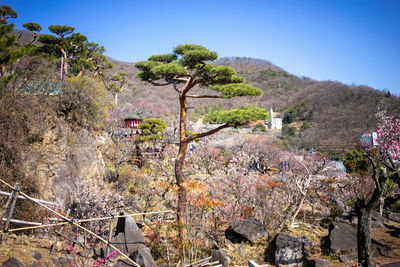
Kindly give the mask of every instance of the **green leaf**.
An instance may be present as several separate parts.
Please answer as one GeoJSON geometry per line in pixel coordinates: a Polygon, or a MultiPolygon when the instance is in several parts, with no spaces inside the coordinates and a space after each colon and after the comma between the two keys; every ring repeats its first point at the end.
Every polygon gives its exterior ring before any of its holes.
{"type": "Polygon", "coordinates": [[[209,114],[205,116],[204,121],[205,122],[219,124],[223,124],[227,123],[231,127],[235,127],[246,124],[251,121],[264,120],[267,118],[268,111],[266,109],[258,107],[243,107],[238,109],[225,111],[217,111],[209,114]]]}
{"type": "Polygon", "coordinates": [[[41,34],[43,35],[39,35],[38,40],[40,42],[44,44],[53,45],[57,44],[59,43],[59,39],[56,37],[52,35],[46,34],[41,34]]]}
{"type": "Polygon", "coordinates": [[[173,77],[177,75],[183,75],[188,74],[188,71],[181,65],[176,62],[170,62],[172,63],[162,64],[161,62],[161,64],[151,68],[151,72],[155,74],[156,76],[160,76],[166,80],[172,80],[173,77]]]}
{"type": "Polygon", "coordinates": [[[63,38],[67,35],[71,34],[75,29],[74,27],[63,25],[50,25],[48,28],[51,32],[58,35],[63,38]]]}
{"type": "Polygon", "coordinates": [[[41,31],[42,29],[40,25],[36,23],[30,22],[28,23],[26,23],[22,25],[25,28],[30,31],[37,32],[41,31]]]}
{"type": "Polygon", "coordinates": [[[178,55],[183,55],[187,52],[193,50],[207,50],[208,52],[208,49],[202,46],[193,44],[186,44],[182,45],[178,45],[178,46],[174,48],[173,52],[178,55]]]}
{"type": "Polygon", "coordinates": [[[149,57],[148,61],[153,61],[165,63],[169,63],[177,59],[177,56],[174,54],[164,54],[160,55],[156,55],[149,57]]]}
{"type": "Polygon", "coordinates": [[[141,61],[136,63],[135,64],[135,68],[136,66],[139,70],[147,72],[150,72],[153,67],[163,64],[161,62],[151,61],[141,61]]]}
{"type": "Polygon", "coordinates": [[[231,83],[233,84],[215,85],[209,88],[213,90],[221,93],[223,97],[229,99],[233,97],[240,96],[261,96],[263,92],[261,89],[252,86],[252,85],[240,83],[231,83]]]}
{"type": "Polygon", "coordinates": [[[197,50],[190,50],[184,53],[183,57],[182,58],[182,64],[185,66],[194,67],[198,64],[205,61],[211,61],[217,59],[218,57],[217,53],[215,52],[210,51],[206,49],[199,49],[197,50]]]}

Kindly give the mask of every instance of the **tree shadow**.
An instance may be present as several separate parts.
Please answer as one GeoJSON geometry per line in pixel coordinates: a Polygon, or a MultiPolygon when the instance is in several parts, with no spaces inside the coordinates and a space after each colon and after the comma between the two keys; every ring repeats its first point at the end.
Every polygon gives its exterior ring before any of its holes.
{"type": "Polygon", "coordinates": [[[387,232],[388,233],[393,237],[395,237],[400,238],[400,228],[390,225],[386,224],[384,224],[385,226],[386,227],[392,230],[387,232]]]}

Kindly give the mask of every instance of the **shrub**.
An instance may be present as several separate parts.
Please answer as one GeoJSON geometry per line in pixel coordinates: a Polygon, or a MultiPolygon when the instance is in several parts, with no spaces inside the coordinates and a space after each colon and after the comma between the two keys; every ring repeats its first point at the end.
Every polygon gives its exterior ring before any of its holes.
{"type": "MultiPolygon", "coordinates": [[[[71,203],[60,203],[61,209],[65,211],[70,210],[69,216],[75,219],[83,219],[104,217],[114,215],[118,215],[122,200],[122,197],[114,191],[108,188],[90,184],[88,180],[81,180],[75,182],[73,186],[75,198],[71,203]]],[[[104,238],[108,235],[109,225],[109,220],[100,220],[82,223],[82,226],[86,227],[104,238]]]]}
{"type": "Polygon", "coordinates": [[[295,137],[296,135],[296,127],[291,126],[287,125],[284,125],[282,128],[282,132],[284,136],[295,137]]]}
{"type": "Polygon", "coordinates": [[[60,111],[65,114],[67,119],[73,121],[79,125],[97,128],[102,128],[108,115],[108,112],[110,105],[109,99],[107,97],[107,91],[101,83],[95,79],[84,76],[82,77],[78,77],[68,78],[63,89],[63,93],[60,99],[60,111]]]}
{"type": "Polygon", "coordinates": [[[264,126],[262,123],[257,123],[252,130],[254,132],[258,131],[265,132],[266,130],[265,124],[264,126]]]}

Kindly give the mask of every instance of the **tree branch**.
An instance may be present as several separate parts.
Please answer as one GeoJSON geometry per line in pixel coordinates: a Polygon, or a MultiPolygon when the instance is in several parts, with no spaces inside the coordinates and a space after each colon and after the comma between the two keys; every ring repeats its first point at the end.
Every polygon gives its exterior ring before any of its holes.
{"type": "Polygon", "coordinates": [[[198,138],[201,138],[206,136],[211,135],[225,128],[229,127],[229,125],[230,124],[226,123],[222,125],[209,131],[193,135],[188,136],[182,141],[185,142],[190,142],[198,138]]]}
{"type": "Polygon", "coordinates": [[[152,85],[159,86],[163,86],[172,84],[173,82],[158,83],[155,82],[150,80],[148,80],[146,81],[152,84],[152,85]]]}
{"type": "Polygon", "coordinates": [[[191,98],[223,98],[222,96],[216,95],[186,95],[186,97],[191,98]]]}

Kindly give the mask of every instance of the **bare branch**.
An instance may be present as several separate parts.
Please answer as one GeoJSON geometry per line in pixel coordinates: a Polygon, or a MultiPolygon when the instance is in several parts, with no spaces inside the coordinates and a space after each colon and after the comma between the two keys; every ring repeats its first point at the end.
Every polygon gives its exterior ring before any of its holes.
{"type": "Polygon", "coordinates": [[[148,80],[146,81],[152,84],[152,85],[159,86],[163,86],[172,84],[173,82],[158,83],[155,82],[150,80],[148,80]]]}
{"type": "Polygon", "coordinates": [[[226,123],[222,125],[209,131],[193,135],[188,136],[182,141],[185,142],[190,142],[198,138],[201,138],[215,133],[225,128],[229,127],[229,125],[230,124],[226,123]]]}

